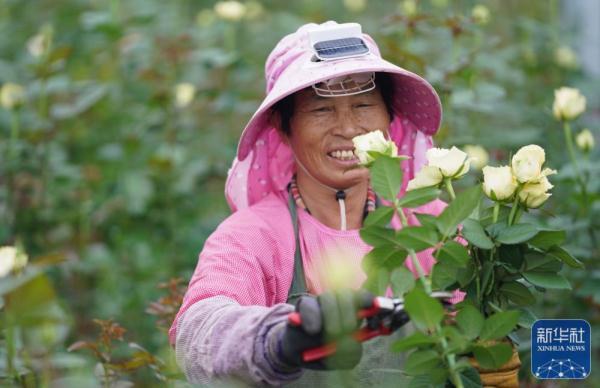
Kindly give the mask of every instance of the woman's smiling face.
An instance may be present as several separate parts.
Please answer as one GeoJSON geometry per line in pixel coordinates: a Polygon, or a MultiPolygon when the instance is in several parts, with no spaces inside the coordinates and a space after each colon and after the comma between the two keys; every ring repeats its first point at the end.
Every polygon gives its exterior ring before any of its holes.
{"type": "MultiPolygon", "coordinates": [[[[371,91],[349,96],[331,97],[322,97],[317,95],[312,88],[308,88],[294,94],[294,103],[293,114],[290,119],[290,132],[288,136],[288,142],[294,153],[296,158],[312,176],[324,184],[334,188],[344,190],[362,182],[368,178],[368,170],[364,168],[355,168],[358,161],[353,152],[354,148],[352,140],[355,136],[379,129],[387,135],[390,124],[390,115],[378,87],[371,91]]],[[[301,173],[300,167],[297,173],[301,173]]]]}

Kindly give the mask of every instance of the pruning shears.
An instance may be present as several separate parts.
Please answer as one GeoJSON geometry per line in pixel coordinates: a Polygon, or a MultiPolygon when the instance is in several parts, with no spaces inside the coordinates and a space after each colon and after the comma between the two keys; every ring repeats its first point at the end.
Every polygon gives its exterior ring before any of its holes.
{"type": "MultiPolygon", "coordinates": [[[[405,303],[403,298],[391,298],[378,296],[373,299],[372,305],[368,308],[362,309],[357,312],[358,319],[366,319],[366,324],[351,335],[359,342],[363,342],[382,335],[389,335],[406,324],[410,320],[404,308],[405,303]]],[[[302,355],[303,361],[309,363],[327,357],[333,354],[337,351],[337,346],[336,342],[331,342],[318,347],[305,350],[302,355]]],[[[297,327],[302,324],[301,314],[297,312],[293,312],[288,315],[288,323],[293,326],[297,327]]],[[[454,295],[449,292],[433,292],[430,296],[437,299],[446,300],[454,295]]]]}

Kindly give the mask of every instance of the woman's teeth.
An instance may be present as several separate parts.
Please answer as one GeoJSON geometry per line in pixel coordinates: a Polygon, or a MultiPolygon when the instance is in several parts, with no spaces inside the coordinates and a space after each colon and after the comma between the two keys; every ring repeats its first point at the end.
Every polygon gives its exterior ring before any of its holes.
{"type": "Polygon", "coordinates": [[[334,158],[342,160],[352,160],[356,158],[356,157],[353,151],[349,150],[335,150],[337,151],[330,152],[329,155],[334,158]]]}

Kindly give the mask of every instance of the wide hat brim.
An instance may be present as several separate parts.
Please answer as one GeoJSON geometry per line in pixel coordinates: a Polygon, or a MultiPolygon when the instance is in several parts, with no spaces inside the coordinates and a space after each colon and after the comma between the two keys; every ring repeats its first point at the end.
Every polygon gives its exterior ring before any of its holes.
{"type": "Polygon", "coordinates": [[[442,116],[441,104],[438,95],[430,84],[421,77],[389,62],[372,53],[362,57],[331,61],[316,62],[312,60],[312,53],[306,53],[298,58],[282,72],[270,91],[244,129],[238,145],[237,156],[238,160],[244,160],[248,155],[261,132],[272,127],[270,123],[270,110],[277,102],[290,95],[305,88],[329,79],[355,73],[370,72],[384,72],[390,74],[394,87],[394,99],[392,106],[395,114],[401,115],[403,119],[408,119],[422,132],[427,135],[434,135],[438,130],[442,116]]]}

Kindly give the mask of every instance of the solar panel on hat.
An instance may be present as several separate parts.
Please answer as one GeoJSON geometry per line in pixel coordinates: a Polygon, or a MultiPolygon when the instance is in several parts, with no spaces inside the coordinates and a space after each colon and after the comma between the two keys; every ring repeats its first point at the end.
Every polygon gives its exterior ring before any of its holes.
{"type": "Polygon", "coordinates": [[[332,59],[352,57],[365,54],[369,52],[368,48],[361,38],[345,38],[341,39],[337,39],[315,43],[314,48],[318,58],[323,60],[332,59]]]}
{"type": "Polygon", "coordinates": [[[323,61],[332,60],[355,57],[369,54],[369,49],[362,38],[362,29],[359,23],[345,23],[343,24],[327,24],[318,26],[309,31],[310,44],[314,51],[317,58],[323,61]]]}

